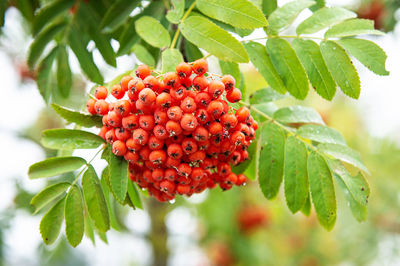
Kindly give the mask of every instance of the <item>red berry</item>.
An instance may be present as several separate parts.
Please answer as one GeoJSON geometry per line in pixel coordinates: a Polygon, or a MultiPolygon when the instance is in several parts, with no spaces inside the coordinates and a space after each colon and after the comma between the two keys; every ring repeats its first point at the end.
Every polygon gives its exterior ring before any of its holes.
{"type": "Polygon", "coordinates": [[[143,65],[139,65],[136,70],[136,74],[139,78],[144,79],[151,74],[151,72],[150,68],[146,65],[142,64],[143,65]]]}
{"type": "Polygon", "coordinates": [[[94,95],[98,100],[102,100],[106,99],[108,95],[108,91],[106,87],[102,86],[100,86],[95,89],[94,95]]]}
{"type": "Polygon", "coordinates": [[[94,115],[97,114],[95,107],[96,102],[97,101],[93,99],[89,99],[86,104],[87,110],[90,114],[94,115]]]}
{"type": "Polygon", "coordinates": [[[193,63],[193,67],[192,65],[193,70],[196,74],[201,75],[205,74],[208,70],[208,61],[207,63],[206,59],[199,59],[194,62],[193,63]]]}

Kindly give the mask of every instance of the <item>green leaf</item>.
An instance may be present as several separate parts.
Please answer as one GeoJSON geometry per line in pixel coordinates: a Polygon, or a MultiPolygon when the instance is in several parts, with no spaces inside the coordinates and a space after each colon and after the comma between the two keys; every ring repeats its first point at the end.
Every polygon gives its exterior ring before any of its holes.
{"type": "Polygon", "coordinates": [[[60,32],[66,25],[67,24],[64,21],[56,23],[53,23],[48,26],[39,34],[35,37],[29,48],[27,62],[30,68],[33,68],[43,52],[48,43],[54,38],[56,34],[60,32]]]}
{"type": "Polygon", "coordinates": [[[227,32],[204,17],[195,15],[197,16],[191,16],[178,26],[179,28],[186,39],[201,48],[214,55],[220,59],[228,62],[247,63],[249,60],[246,51],[241,43],[227,32]]]}
{"type": "Polygon", "coordinates": [[[123,203],[125,199],[127,191],[128,175],[128,164],[126,160],[122,157],[118,157],[116,156],[112,153],[110,153],[109,160],[109,167],[110,177],[109,182],[110,180],[111,189],[115,196],[117,200],[121,203],[123,203]]]}
{"type": "Polygon", "coordinates": [[[340,38],[343,37],[347,37],[366,34],[379,35],[384,35],[384,33],[374,29],[374,20],[364,19],[354,18],[356,19],[352,19],[346,20],[338,24],[334,25],[325,32],[325,38],[329,38],[336,37],[340,38]]]}
{"type": "Polygon", "coordinates": [[[74,171],[78,169],[82,166],[86,164],[86,162],[83,158],[77,157],[68,156],[66,157],[55,157],[44,160],[36,163],[30,166],[28,173],[30,179],[33,179],[50,177],[70,172],[74,171]]]}
{"type": "Polygon", "coordinates": [[[53,149],[93,149],[105,143],[104,139],[99,136],[89,132],[80,130],[68,129],[50,129],[48,130],[43,130],[41,142],[45,147],[53,149]]]}
{"type": "Polygon", "coordinates": [[[128,180],[128,182],[127,191],[130,199],[134,206],[139,208],[142,209],[143,209],[143,205],[140,197],[138,189],[134,183],[130,180],[128,180]]]}
{"type": "Polygon", "coordinates": [[[170,72],[174,72],[176,71],[176,67],[179,63],[184,61],[182,55],[178,49],[170,48],[162,52],[161,58],[162,62],[162,73],[170,72]]]}
{"type": "Polygon", "coordinates": [[[304,215],[309,216],[311,212],[311,205],[310,194],[308,193],[306,201],[303,206],[301,210],[301,211],[304,215]]]}
{"type": "Polygon", "coordinates": [[[109,184],[109,168],[108,166],[103,170],[101,180],[101,186],[103,191],[107,206],[110,219],[110,223],[111,227],[118,231],[120,231],[122,227],[119,222],[118,220],[115,212],[114,199],[110,193],[109,184]]]}
{"type": "Polygon", "coordinates": [[[48,245],[53,244],[58,237],[58,236],[61,230],[62,223],[64,218],[64,213],[65,197],[64,197],[57,202],[43,217],[40,223],[40,233],[45,244],[48,245]]]}
{"type": "Polygon", "coordinates": [[[360,172],[357,176],[352,176],[343,165],[343,164],[338,161],[334,160],[329,160],[328,163],[331,169],[331,171],[341,179],[346,188],[350,193],[353,199],[359,204],[365,206],[367,205],[370,192],[369,184],[368,183],[364,176],[360,172]]]}
{"type": "Polygon", "coordinates": [[[173,9],[169,10],[166,16],[166,17],[171,23],[178,24],[182,17],[184,13],[185,7],[185,0],[171,0],[172,6],[173,4],[173,9]]]}
{"type": "Polygon", "coordinates": [[[361,155],[356,151],[347,146],[342,145],[338,144],[327,143],[323,143],[323,144],[318,145],[318,149],[322,152],[323,152],[333,157],[342,161],[350,164],[364,171],[369,174],[369,170],[367,168],[363,163],[361,159],[361,155]]]}
{"type": "Polygon", "coordinates": [[[101,232],[105,232],[109,230],[110,226],[109,216],[107,207],[104,195],[97,175],[91,163],[88,168],[83,175],[82,179],[82,183],[83,193],[90,217],[94,222],[95,228],[101,232]]]}
{"type": "Polygon", "coordinates": [[[267,53],[265,47],[261,44],[254,42],[249,42],[244,45],[250,57],[250,60],[257,69],[258,71],[263,77],[267,82],[269,86],[278,92],[283,94],[286,93],[286,89],[281,78],[278,73],[271,61],[270,57],[267,53]]]}
{"type": "MultiPolygon", "coordinates": [[[[34,2],[30,0],[16,0],[15,7],[18,8],[18,9],[23,16],[24,17],[30,22],[32,22],[34,17],[34,2]]],[[[9,1],[11,5],[11,3],[9,0],[8,3],[9,1]]]]}
{"type": "Polygon", "coordinates": [[[196,4],[199,10],[204,14],[210,17],[221,21],[231,25],[235,27],[249,29],[257,28],[266,26],[268,24],[263,14],[254,4],[247,0],[197,0],[196,4]]]}
{"type": "Polygon", "coordinates": [[[272,12],[277,8],[277,0],[262,0],[262,10],[265,16],[268,17],[269,17],[272,12]]]}
{"type": "Polygon", "coordinates": [[[149,51],[143,46],[139,44],[135,44],[132,48],[132,52],[134,53],[138,60],[151,67],[155,67],[156,63],[155,60],[149,51]]]}
{"type": "Polygon", "coordinates": [[[68,53],[65,46],[61,46],[58,50],[57,59],[57,81],[58,89],[63,97],[66,98],[70,95],[70,91],[72,86],[72,74],[69,63],[68,53]]]}
{"type": "Polygon", "coordinates": [[[108,9],[101,22],[101,26],[100,26],[104,31],[109,32],[113,31],[115,29],[125,21],[129,16],[134,9],[139,5],[141,1],[135,0],[118,0],[113,2],[113,3],[108,9]]]}
{"type": "Polygon", "coordinates": [[[307,164],[308,168],[308,176],[309,180],[312,199],[317,215],[318,219],[322,226],[328,230],[332,229],[336,221],[336,200],[334,187],[332,179],[332,175],[328,166],[324,158],[320,155],[314,151],[309,155],[307,164]]]}
{"type": "Polygon", "coordinates": [[[197,46],[194,45],[190,42],[185,39],[184,42],[184,50],[186,58],[186,59],[188,62],[192,62],[203,57],[203,55],[202,53],[197,46]]]}
{"type": "Polygon", "coordinates": [[[157,19],[161,19],[164,15],[164,5],[163,1],[151,1],[149,5],[145,7],[143,11],[139,14],[137,16],[131,17],[125,26],[119,38],[119,42],[120,46],[117,54],[122,55],[128,53],[131,49],[133,45],[137,43],[141,39],[137,33],[136,35],[135,25],[135,21],[142,16],[146,15],[150,15],[157,19]]]}
{"type": "Polygon", "coordinates": [[[106,62],[110,65],[116,67],[116,55],[112,46],[110,38],[106,34],[102,33],[98,21],[101,18],[94,16],[95,10],[93,10],[89,4],[83,4],[79,6],[77,18],[81,25],[80,25],[95,43],[97,48],[106,62]]]}
{"type": "Polygon", "coordinates": [[[35,207],[35,213],[38,213],[42,208],[46,206],[55,199],[64,194],[68,188],[71,184],[67,182],[61,182],[49,186],[44,189],[34,196],[31,201],[30,204],[35,207]]]}
{"type": "Polygon", "coordinates": [[[309,8],[312,12],[314,12],[322,8],[326,5],[326,1],[324,0],[314,0],[316,3],[312,6],[309,8]]]}
{"type": "Polygon", "coordinates": [[[284,169],[284,184],[286,201],[288,206],[292,213],[296,213],[297,211],[301,210],[307,200],[308,194],[307,162],[307,150],[305,144],[293,136],[287,138],[285,146],[284,169]]]}
{"type": "Polygon", "coordinates": [[[38,64],[37,71],[38,75],[37,76],[37,82],[39,91],[43,98],[46,103],[48,103],[50,98],[52,89],[51,82],[51,72],[54,61],[55,58],[58,52],[58,47],[56,47],[38,64]]]}
{"type": "Polygon", "coordinates": [[[93,223],[88,214],[87,215],[87,210],[85,210],[84,223],[85,235],[91,240],[93,245],[95,245],[95,237],[94,232],[93,223]]]}
{"type": "Polygon", "coordinates": [[[79,31],[76,27],[72,27],[69,34],[69,43],[70,47],[76,56],[82,69],[89,79],[95,83],[102,84],[104,81],[103,77],[100,72],[93,59],[92,53],[87,50],[86,47],[87,43],[83,41],[79,31]]]}
{"type": "Polygon", "coordinates": [[[289,26],[297,17],[303,10],[311,6],[316,2],[312,1],[300,0],[298,1],[292,1],[278,8],[270,14],[268,22],[269,22],[269,28],[273,33],[277,33],[289,26]]]}
{"type": "Polygon", "coordinates": [[[84,208],[82,196],[80,189],[77,185],[73,185],[70,189],[66,197],[65,208],[64,212],[65,214],[65,220],[66,226],[65,230],[67,239],[71,246],[76,247],[81,241],[83,237],[84,231],[84,208]]]}
{"type": "Polygon", "coordinates": [[[1,1],[0,4],[0,28],[4,26],[5,18],[5,12],[7,11],[8,5],[8,1],[1,1]]]}
{"type": "Polygon", "coordinates": [[[321,117],[318,112],[313,109],[309,107],[301,106],[291,106],[289,107],[285,107],[281,108],[274,113],[273,117],[280,122],[285,123],[312,123],[324,125],[324,123],[321,117]]]}
{"type": "Polygon", "coordinates": [[[337,41],[347,52],[353,56],[365,66],[370,70],[376,74],[381,75],[389,75],[389,73],[386,69],[385,64],[387,57],[385,51],[372,41],[361,39],[342,39],[337,41]]]}
{"type": "Polygon", "coordinates": [[[279,127],[271,123],[269,123],[262,127],[261,135],[261,150],[260,154],[258,171],[259,175],[259,184],[264,195],[268,199],[275,198],[279,191],[279,188],[283,178],[284,159],[285,139],[285,135],[279,127]]]}
{"type": "Polygon", "coordinates": [[[241,84],[241,75],[239,66],[237,63],[222,61],[224,60],[219,60],[219,64],[221,71],[223,75],[228,75],[228,74],[234,77],[236,86],[240,86],[238,85],[241,84]]]}
{"type": "Polygon", "coordinates": [[[50,22],[56,17],[60,15],[62,13],[66,11],[74,5],[75,1],[71,0],[57,0],[55,1],[47,2],[47,4],[42,7],[36,12],[33,23],[32,29],[33,35],[35,35],[41,31],[44,26],[50,22]]]}
{"type": "Polygon", "coordinates": [[[368,210],[367,206],[362,205],[354,199],[350,192],[341,178],[337,174],[333,174],[339,186],[343,191],[348,202],[351,211],[353,216],[355,217],[358,222],[362,222],[366,220],[368,216],[368,210]]]}
{"type": "Polygon", "coordinates": [[[318,44],[313,41],[309,40],[295,39],[292,43],[293,47],[297,54],[307,73],[309,79],[312,85],[318,94],[325,99],[331,100],[335,94],[336,90],[336,84],[327,67],[323,58],[318,44]]]}
{"type": "Polygon", "coordinates": [[[86,114],[76,111],[67,108],[53,103],[51,105],[55,112],[70,123],[74,123],[81,126],[89,128],[94,126],[98,127],[102,127],[103,126],[102,121],[102,117],[97,115],[86,114]]]}
{"type": "Polygon", "coordinates": [[[323,41],[320,45],[321,52],[324,59],[334,79],[344,93],[350,97],[357,99],[359,98],[361,88],[360,87],[360,80],[357,72],[349,57],[343,49],[333,41],[323,41]]]}
{"type": "Polygon", "coordinates": [[[135,21],[135,28],[138,35],[145,41],[151,45],[155,47],[161,48],[169,46],[171,41],[170,36],[168,32],[159,21],[149,16],[144,16],[135,21]]]}
{"type": "Polygon", "coordinates": [[[288,41],[283,39],[277,38],[272,39],[268,39],[266,46],[268,54],[270,55],[273,64],[282,78],[285,85],[290,94],[294,96],[295,98],[303,100],[308,95],[309,85],[307,75],[295,52],[288,41]]]}
{"type": "Polygon", "coordinates": [[[325,7],[318,10],[311,16],[305,20],[297,27],[296,32],[298,35],[303,34],[311,34],[319,31],[329,26],[344,20],[357,17],[357,14],[353,12],[343,8],[339,7],[325,7]]]}
{"type": "Polygon", "coordinates": [[[285,95],[278,93],[270,88],[265,88],[258,90],[249,96],[250,104],[257,104],[275,101],[285,98],[285,95]]]}
{"type": "MultiPolygon", "coordinates": [[[[275,112],[279,109],[278,108],[275,103],[271,102],[266,102],[268,103],[255,104],[251,106],[255,107],[258,110],[264,114],[269,115],[267,116],[272,117],[274,113],[275,112]]],[[[251,111],[252,116],[258,121],[261,122],[266,121],[266,118],[260,114],[253,111],[251,111]]]]}
{"type": "Polygon", "coordinates": [[[317,142],[324,143],[330,143],[337,144],[346,145],[346,142],[342,134],[334,129],[325,126],[317,125],[303,125],[298,129],[297,134],[298,135],[304,138],[312,140],[317,142]]]}

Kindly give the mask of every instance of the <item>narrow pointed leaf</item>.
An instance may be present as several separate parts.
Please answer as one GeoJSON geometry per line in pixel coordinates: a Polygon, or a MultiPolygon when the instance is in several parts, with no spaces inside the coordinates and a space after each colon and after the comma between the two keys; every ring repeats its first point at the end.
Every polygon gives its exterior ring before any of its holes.
{"type": "Polygon", "coordinates": [[[140,0],[116,0],[118,1],[113,1],[113,4],[109,8],[104,16],[102,21],[101,22],[101,28],[105,30],[106,31],[111,31],[113,30],[123,23],[129,16],[134,9],[140,4],[140,0]]]}
{"type": "Polygon", "coordinates": [[[375,29],[374,24],[374,20],[362,19],[355,18],[355,19],[346,20],[338,24],[334,25],[329,29],[325,32],[325,38],[340,37],[347,37],[366,34],[379,35],[384,35],[384,33],[375,29]]]}
{"type": "Polygon", "coordinates": [[[57,183],[49,186],[44,189],[34,196],[31,201],[30,204],[35,207],[35,213],[39,212],[42,208],[46,206],[55,199],[64,194],[71,184],[67,182],[60,182],[62,183],[57,183]]]}
{"type": "Polygon", "coordinates": [[[135,44],[132,48],[132,52],[134,53],[138,60],[151,67],[155,67],[156,63],[154,58],[148,50],[143,46],[139,44],[135,44]]]}
{"type": "Polygon", "coordinates": [[[37,71],[37,82],[39,91],[43,98],[46,103],[48,103],[49,102],[52,90],[51,81],[51,72],[53,64],[58,52],[58,47],[56,47],[38,64],[37,71]]]}
{"type": "Polygon", "coordinates": [[[143,206],[138,189],[134,183],[130,180],[128,180],[128,184],[127,191],[130,199],[134,206],[140,209],[143,209],[143,206]]]}
{"type": "Polygon", "coordinates": [[[69,157],[55,157],[44,160],[34,164],[30,166],[28,173],[30,179],[34,179],[41,178],[50,177],[62,174],[73,171],[78,169],[82,166],[86,164],[86,162],[83,158],[77,157],[67,156],[69,157]]]}
{"type": "Polygon", "coordinates": [[[324,158],[320,155],[314,151],[308,156],[308,175],[310,186],[312,201],[316,211],[318,219],[322,226],[328,230],[332,229],[336,221],[336,203],[335,192],[333,183],[332,179],[332,175],[328,166],[324,158]]]}
{"type": "Polygon", "coordinates": [[[196,4],[199,10],[204,14],[210,17],[231,25],[235,27],[249,29],[263,27],[267,25],[267,21],[261,11],[254,4],[247,0],[197,0],[196,4]]]}
{"type": "Polygon", "coordinates": [[[262,145],[260,154],[258,171],[259,175],[259,184],[264,195],[268,199],[275,198],[279,191],[280,185],[282,181],[283,177],[284,158],[285,140],[285,136],[281,129],[277,126],[270,123],[263,127],[261,134],[262,134],[261,141],[266,144],[262,145]]]}
{"type": "Polygon", "coordinates": [[[293,136],[289,136],[285,144],[284,175],[284,179],[285,195],[287,204],[292,213],[295,213],[300,210],[304,205],[307,199],[308,195],[308,188],[307,165],[307,150],[305,144],[300,141],[293,136]]]}
{"type": "Polygon", "coordinates": [[[328,163],[332,171],[341,179],[355,201],[362,205],[367,206],[368,200],[370,194],[370,190],[369,185],[364,176],[360,172],[357,176],[352,176],[343,165],[343,164],[338,161],[329,160],[328,163]]]}
{"type": "Polygon", "coordinates": [[[6,1],[1,1],[0,4],[0,28],[4,26],[5,18],[5,13],[8,7],[8,2],[6,1]]]}
{"type": "Polygon", "coordinates": [[[91,241],[94,246],[95,244],[95,237],[94,232],[93,223],[88,214],[87,215],[87,210],[85,210],[84,223],[85,234],[91,241]]]}
{"type": "Polygon", "coordinates": [[[68,242],[75,248],[81,241],[83,237],[84,231],[84,208],[82,195],[80,189],[77,185],[73,185],[70,189],[66,197],[65,208],[64,213],[65,211],[65,219],[66,227],[65,229],[68,242]]]}
{"type": "Polygon", "coordinates": [[[332,41],[323,41],[320,45],[321,52],[324,59],[334,79],[343,92],[347,95],[352,98],[358,99],[360,94],[360,80],[356,69],[355,68],[346,52],[339,45],[332,41]]]}
{"type": "Polygon", "coordinates": [[[277,33],[282,30],[289,26],[297,17],[303,10],[311,6],[316,2],[313,1],[300,0],[296,1],[292,1],[278,8],[270,14],[268,21],[269,23],[269,28],[273,33],[277,33]]]}
{"type": "Polygon", "coordinates": [[[311,205],[310,194],[308,193],[306,201],[303,206],[301,210],[301,211],[304,215],[309,216],[311,213],[311,205]]]}
{"type": "Polygon", "coordinates": [[[121,203],[123,203],[125,199],[127,191],[128,175],[128,164],[126,160],[122,157],[118,157],[116,156],[112,153],[110,153],[109,162],[109,171],[110,175],[109,182],[110,180],[111,189],[116,197],[117,200],[121,203]]]}
{"type": "Polygon", "coordinates": [[[86,131],[81,130],[67,129],[51,129],[43,131],[42,136],[41,142],[45,147],[53,149],[93,149],[105,143],[104,139],[97,135],[86,131]]]}
{"type": "Polygon", "coordinates": [[[309,107],[301,106],[292,106],[288,107],[284,107],[276,111],[273,116],[277,120],[283,123],[312,123],[324,125],[324,123],[321,117],[318,112],[313,109],[309,107]]]}
{"type": "Polygon", "coordinates": [[[269,86],[278,92],[283,94],[286,93],[286,89],[281,78],[279,74],[272,63],[269,55],[267,54],[265,46],[261,44],[254,42],[245,43],[245,47],[249,55],[251,61],[258,71],[263,77],[267,82],[269,86]]]}
{"type": "Polygon", "coordinates": [[[331,156],[342,161],[350,164],[364,171],[369,174],[369,171],[366,166],[362,162],[360,153],[354,150],[347,146],[336,144],[324,143],[326,144],[322,144],[318,145],[318,149],[323,152],[330,155],[331,156]]]}
{"type": "Polygon", "coordinates": [[[283,81],[285,86],[291,95],[298,99],[304,100],[308,93],[309,85],[307,75],[295,52],[288,41],[283,39],[277,38],[268,39],[266,46],[268,54],[270,55],[272,62],[283,81]]]}
{"type": "Polygon", "coordinates": [[[171,1],[173,8],[174,9],[169,10],[166,16],[166,17],[171,23],[178,24],[184,13],[185,7],[185,0],[173,0],[171,1]]]}
{"type": "Polygon", "coordinates": [[[227,32],[204,17],[195,15],[196,16],[191,16],[178,26],[179,28],[186,39],[201,48],[214,55],[220,59],[225,61],[241,63],[247,63],[249,59],[245,49],[241,43],[227,32]]]}
{"type": "Polygon", "coordinates": [[[85,200],[90,217],[94,222],[95,228],[101,232],[106,232],[110,227],[109,216],[107,207],[103,192],[97,175],[92,165],[91,164],[83,175],[82,180],[82,184],[83,192],[85,200]]]}
{"type": "Polygon", "coordinates": [[[285,98],[285,95],[278,93],[274,90],[270,88],[265,88],[258,90],[249,96],[250,104],[258,104],[276,101],[281,99],[285,98]]]}
{"type": "Polygon", "coordinates": [[[309,40],[295,39],[292,43],[293,47],[297,54],[307,73],[309,79],[313,87],[320,96],[327,100],[331,100],[335,94],[336,90],[336,84],[326,65],[321,53],[319,46],[313,41],[309,40]]]}
{"type": "Polygon", "coordinates": [[[312,140],[317,142],[324,143],[330,143],[337,144],[346,145],[346,142],[342,134],[334,129],[325,126],[317,125],[302,125],[297,132],[298,135],[304,138],[312,140]]]}
{"type": "Polygon", "coordinates": [[[102,84],[104,81],[103,77],[100,72],[93,59],[92,53],[88,51],[86,47],[88,45],[82,39],[80,35],[79,31],[76,27],[72,27],[70,31],[69,38],[69,43],[70,47],[76,56],[83,71],[87,76],[90,80],[98,84],[102,84]]]}
{"type": "Polygon", "coordinates": [[[262,0],[262,10],[265,16],[268,17],[269,17],[272,12],[277,8],[277,0],[262,0]]]}
{"type": "Polygon", "coordinates": [[[337,41],[349,54],[353,56],[366,67],[370,70],[376,74],[381,75],[389,75],[389,73],[386,69],[385,64],[387,57],[385,51],[372,41],[361,39],[342,39],[337,41]]]}
{"type": "Polygon", "coordinates": [[[40,233],[45,244],[48,245],[53,244],[58,237],[58,236],[61,230],[62,223],[64,218],[64,213],[65,197],[64,197],[57,202],[43,217],[40,223],[40,233]]]}
{"type": "Polygon", "coordinates": [[[347,19],[353,18],[357,17],[357,14],[349,10],[339,7],[325,7],[318,10],[311,16],[305,20],[297,27],[296,31],[298,35],[303,34],[311,34],[319,31],[329,26],[347,19]]]}
{"type": "Polygon", "coordinates": [[[97,48],[106,62],[110,65],[116,67],[116,55],[112,46],[110,38],[102,32],[99,23],[99,17],[94,15],[95,11],[89,4],[83,4],[79,6],[77,19],[81,26],[95,43],[97,48]]]}
{"type": "Polygon", "coordinates": [[[69,61],[68,53],[65,46],[63,46],[58,49],[57,60],[57,81],[58,89],[63,97],[66,98],[70,95],[70,91],[72,86],[72,73],[70,68],[69,61]]]}
{"type": "Polygon", "coordinates": [[[366,220],[368,216],[368,210],[367,206],[361,204],[357,201],[354,198],[348,189],[348,188],[339,175],[335,173],[334,176],[337,182],[345,195],[346,198],[351,211],[353,216],[358,222],[362,222],[366,220]]]}
{"type": "Polygon", "coordinates": [[[67,121],[71,123],[75,123],[78,125],[89,128],[94,126],[98,127],[102,127],[103,126],[102,122],[102,118],[101,116],[82,113],[77,111],[72,110],[54,103],[51,105],[55,112],[67,121]]]}
{"type": "Polygon", "coordinates": [[[36,36],[34,40],[31,44],[29,48],[27,61],[30,68],[34,67],[38,59],[39,59],[48,43],[54,38],[56,34],[60,32],[66,25],[64,21],[56,23],[53,23],[46,27],[41,33],[36,36]]]}
{"type": "Polygon", "coordinates": [[[176,71],[176,67],[179,63],[184,61],[182,55],[178,49],[173,49],[169,48],[162,52],[161,58],[162,62],[162,73],[170,72],[174,72],[176,71]]]}
{"type": "Polygon", "coordinates": [[[135,28],[137,33],[141,38],[152,46],[160,48],[169,46],[171,41],[170,36],[168,32],[159,21],[149,16],[144,16],[140,18],[135,22],[135,28]]]}
{"type": "Polygon", "coordinates": [[[74,5],[75,1],[71,0],[55,0],[57,1],[52,1],[48,3],[42,7],[36,12],[33,23],[32,31],[34,35],[35,35],[40,32],[45,25],[61,14],[66,11],[74,5]]]}
{"type": "Polygon", "coordinates": [[[103,170],[101,178],[101,185],[104,195],[107,206],[108,211],[110,220],[110,224],[112,228],[118,231],[120,231],[122,227],[119,222],[116,215],[114,205],[114,199],[112,195],[111,193],[110,195],[109,180],[109,168],[108,166],[103,170]]]}

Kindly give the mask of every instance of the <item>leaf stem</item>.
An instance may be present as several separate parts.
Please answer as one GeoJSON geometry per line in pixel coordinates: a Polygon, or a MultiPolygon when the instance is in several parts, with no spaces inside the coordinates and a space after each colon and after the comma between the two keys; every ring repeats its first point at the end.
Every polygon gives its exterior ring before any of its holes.
{"type": "Polygon", "coordinates": [[[96,152],[96,154],[88,161],[90,162],[87,162],[85,166],[78,174],[73,182],[70,187],[74,186],[83,172],[87,170],[91,162],[97,157],[100,152],[104,150],[106,146],[105,145],[100,149],[96,152]]]}
{"type": "MultiPolygon", "coordinates": [[[[195,0],[185,13],[182,18],[180,22],[181,23],[183,23],[187,17],[188,17],[190,13],[194,8],[196,4],[196,2],[195,0]]],[[[174,48],[178,39],[180,31],[179,27],[178,27],[174,35],[172,42],[170,46],[170,48],[174,48]]]]}
{"type": "Polygon", "coordinates": [[[265,118],[267,121],[272,123],[280,127],[281,128],[290,135],[294,136],[301,141],[311,148],[312,150],[317,151],[315,147],[311,144],[301,138],[300,138],[293,132],[288,128],[279,122],[277,121],[272,117],[259,110],[255,107],[250,104],[243,101],[239,101],[238,103],[247,107],[251,110],[265,118]]]}

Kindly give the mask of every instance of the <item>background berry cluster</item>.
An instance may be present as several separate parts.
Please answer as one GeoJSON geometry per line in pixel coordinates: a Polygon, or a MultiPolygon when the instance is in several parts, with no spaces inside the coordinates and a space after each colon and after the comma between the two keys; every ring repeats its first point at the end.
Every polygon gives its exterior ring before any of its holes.
{"type": "Polygon", "coordinates": [[[247,178],[242,174],[237,175],[231,171],[231,165],[237,165],[248,158],[247,149],[255,135],[258,125],[246,107],[235,109],[229,106],[228,102],[235,103],[241,99],[241,91],[235,87],[235,80],[231,75],[220,76],[208,73],[208,63],[204,58],[191,63],[182,62],[176,68],[176,72],[170,72],[163,75],[154,76],[147,65],[140,65],[136,71],[136,77],[124,76],[119,84],[112,86],[111,95],[118,101],[111,101],[107,88],[101,86],[95,89],[95,99],[88,99],[87,108],[90,113],[103,116],[103,126],[98,134],[112,145],[112,150],[115,155],[124,157],[129,163],[129,175],[131,179],[160,201],[173,200],[176,194],[191,196],[194,193],[199,193],[208,188],[214,188],[217,184],[224,190],[228,190],[234,185],[243,185],[247,178]]]}

